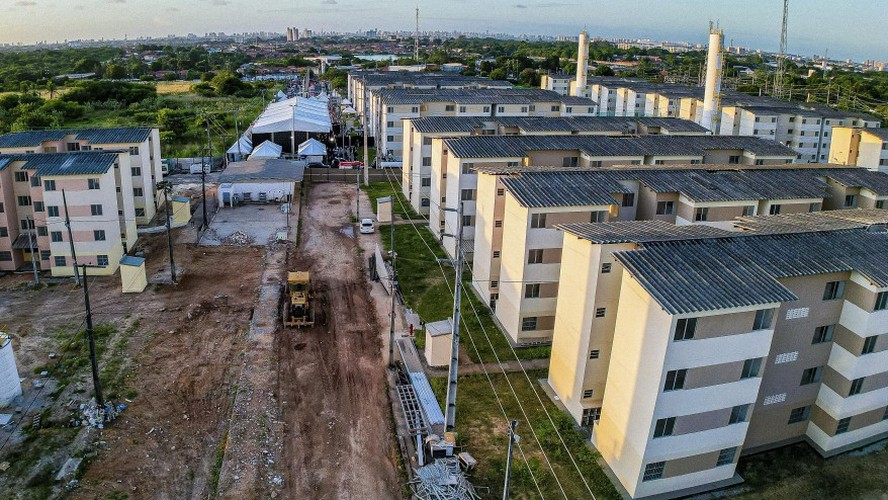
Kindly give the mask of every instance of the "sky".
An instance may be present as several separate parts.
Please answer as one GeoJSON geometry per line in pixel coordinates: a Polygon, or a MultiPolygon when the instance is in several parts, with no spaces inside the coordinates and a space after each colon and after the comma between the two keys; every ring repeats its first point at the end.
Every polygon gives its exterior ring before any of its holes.
{"type": "MultiPolygon", "coordinates": [[[[302,29],[348,31],[372,29],[391,30],[413,30],[414,8],[420,7],[420,29],[563,35],[575,35],[585,27],[591,36],[683,41],[705,44],[709,20],[717,21],[725,31],[726,43],[770,51],[778,50],[783,0],[188,0],[0,0],[0,17],[3,21],[0,43],[131,37],[214,32],[284,31],[287,25],[302,29]]],[[[888,40],[886,0],[790,0],[789,52],[805,55],[822,54],[828,49],[830,57],[888,61],[888,40]]]]}

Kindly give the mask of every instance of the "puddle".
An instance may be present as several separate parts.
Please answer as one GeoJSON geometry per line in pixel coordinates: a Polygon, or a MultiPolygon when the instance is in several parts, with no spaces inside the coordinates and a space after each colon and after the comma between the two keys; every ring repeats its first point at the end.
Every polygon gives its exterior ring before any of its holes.
{"type": "Polygon", "coordinates": [[[346,224],[348,225],[343,226],[340,230],[341,233],[350,238],[354,238],[355,236],[354,227],[350,224],[346,224]]]}

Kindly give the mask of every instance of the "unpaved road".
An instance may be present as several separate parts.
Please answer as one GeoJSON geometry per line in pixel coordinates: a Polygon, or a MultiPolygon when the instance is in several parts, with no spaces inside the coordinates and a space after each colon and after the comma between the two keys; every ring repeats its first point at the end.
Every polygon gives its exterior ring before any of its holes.
{"type": "Polygon", "coordinates": [[[390,499],[402,497],[390,405],[386,387],[386,371],[375,308],[370,295],[370,285],[365,275],[366,255],[360,252],[350,222],[355,193],[350,184],[325,183],[312,185],[302,208],[300,248],[290,259],[290,269],[311,269],[313,282],[325,301],[326,324],[307,329],[285,331],[279,338],[279,382],[284,421],[284,497],[296,499],[390,499]]]}

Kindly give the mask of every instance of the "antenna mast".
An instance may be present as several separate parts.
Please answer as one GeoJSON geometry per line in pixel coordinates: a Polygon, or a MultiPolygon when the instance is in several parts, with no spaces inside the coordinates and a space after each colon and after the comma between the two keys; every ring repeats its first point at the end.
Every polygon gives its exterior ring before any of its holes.
{"type": "Polygon", "coordinates": [[[418,64],[419,60],[419,9],[418,6],[415,10],[415,31],[414,59],[418,64]]]}
{"type": "Polygon", "coordinates": [[[779,98],[783,98],[783,91],[786,53],[787,49],[787,36],[788,14],[788,4],[789,0],[784,0],[784,1],[780,47],[780,51],[778,56],[774,87],[775,97],[779,98]]]}

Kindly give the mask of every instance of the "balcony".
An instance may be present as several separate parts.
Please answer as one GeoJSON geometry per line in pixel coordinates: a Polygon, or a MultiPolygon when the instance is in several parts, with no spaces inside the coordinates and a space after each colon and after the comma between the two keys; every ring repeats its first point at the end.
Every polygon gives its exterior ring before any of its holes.
{"type": "Polygon", "coordinates": [[[665,361],[666,370],[693,368],[741,361],[752,358],[767,357],[770,349],[773,334],[774,330],[757,330],[749,333],[710,338],[670,342],[665,361]]]}
{"type": "Polygon", "coordinates": [[[663,418],[673,416],[689,415],[723,409],[745,404],[754,404],[757,399],[761,381],[761,376],[739,380],[734,382],[686,390],[677,390],[664,392],[659,396],[655,411],[655,418],[663,418]]]}
{"type": "Polygon", "coordinates": [[[749,423],[743,422],[713,429],[693,433],[674,436],[668,436],[651,439],[644,453],[644,459],[646,463],[670,460],[690,456],[698,455],[723,449],[742,445],[746,437],[749,423]]]}
{"type": "Polygon", "coordinates": [[[869,312],[846,300],[843,305],[839,323],[861,337],[866,337],[888,333],[888,309],[879,311],[869,312]]]}
{"type": "Polygon", "coordinates": [[[832,344],[828,365],[834,369],[847,379],[852,380],[857,378],[871,376],[880,373],[888,371],[888,350],[881,351],[862,355],[856,355],[846,350],[837,344],[832,344]]]}
{"type": "Polygon", "coordinates": [[[820,407],[836,420],[856,415],[885,407],[885,402],[888,401],[888,388],[884,388],[858,394],[853,396],[845,397],[837,393],[823,383],[818,394],[816,404],[820,407]]]}

